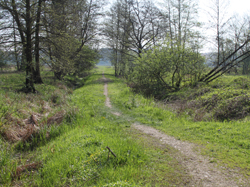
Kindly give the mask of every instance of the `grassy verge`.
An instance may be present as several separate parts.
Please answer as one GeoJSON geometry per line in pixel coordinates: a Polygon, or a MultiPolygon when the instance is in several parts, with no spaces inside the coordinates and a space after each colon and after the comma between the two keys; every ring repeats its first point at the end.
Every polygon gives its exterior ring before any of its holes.
{"type": "Polygon", "coordinates": [[[171,111],[164,105],[149,98],[147,99],[140,95],[134,95],[122,80],[118,80],[111,75],[107,77],[113,80],[113,83],[109,84],[109,92],[112,104],[125,114],[131,118],[131,121],[137,121],[152,126],[165,132],[170,135],[174,136],[178,139],[187,140],[203,145],[203,153],[212,157],[211,162],[216,162],[227,165],[229,167],[240,169],[242,173],[249,177],[250,173],[250,130],[250,121],[229,121],[220,122],[216,121],[200,122],[194,121],[187,115],[178,116],[171,111]]]}
{"type": "MultiPolygon", "coordinates": [[[[16,149],[15,144],[8,143],[1,138],[1,168],[0,184],[7,186],[108,186],[159,186],[164,185],[171,186],[178,185],[182,186],[189,183],[191,179],[184,171],[184,170],[171,155],[170,153],[175,151],[167,147],[162,147],[159,143],[152,144],[151,141],[143,141],[150,139],[134,132],[129,128],[131,124],[126,117],[120,117],[112,115],[107,107],[104,106],[105,97],[103,94],[103,83],[101,76],[103,68],[99,68],[96,74],[88,77],[84,82],[85,86],[77,89],[70,95],[71,105],[77,108],[77,112],[74,118],[66,118],[61,125],[52,125],[49,131],[52,135],[54,131],[55,136],[49,139],[41,145],[36,144],[35,149],[16,149]],[[110,151],[114,152],[114,156],[110,151]]],[[[46,136],[47,130],[46,128],[43,135],[46,136]]],[[[112,73],[112,68],[106,70],[112,73]]]]}
{"type": "Polygon", "coordinates": [[[10,182],[16,178],[19,178],[20,173],[26,170],[39,168],[41,166],[40,162],[35,162],[33,157],[35,157],[32,151],[48,142],[58,136],[68,128],[64,123],[72,121],[76,116],[77,111],[75,107],[69,104],[73,90],[66,86],[65,82],[53,80],[52,72],[48,71],[43,71],[42,73],[44,84],[36,85],[37,93],[35,94],[26,94],[20,91],[24,85],[25,73],[21,72],[12,72],[0,74],[0,169],[1,167],[0,183],[4,184],[10,182]]]}

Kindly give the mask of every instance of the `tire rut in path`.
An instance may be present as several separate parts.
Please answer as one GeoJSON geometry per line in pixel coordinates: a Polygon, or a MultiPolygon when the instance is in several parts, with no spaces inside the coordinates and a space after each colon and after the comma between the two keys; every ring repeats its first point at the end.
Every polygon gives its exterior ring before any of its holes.
{"type": "MultiPolygon", "coordinates": [[[[192,186],[217,187],[229,187],[246,186],[250,185],[249,183],[247,184],[237,172],[224,168],[219,169],[217,164],[210,162],[209,158],[201,155],[195,151],[193,151],[196,146],[195,144],[178,140],[173,137],[167,135],[151,127],[144,125],[134,123],[132,127],[142,132],[160,140],[163,144],[167,144],[178,150],[180,153],[176,158],[180,164],[187,168],[188,173],[193,177],[192,186]],[[237,177],[238,182],[234,181],[237,177]]],[[[110,100],[108,96],[108,79],[103,75],[103,79],[105,83],[104,88],[104,94],[106,97],[105,105],[110,108],[112,107],[110,100]]],[[[118,116],[122,115],[118,112],[112,112],[112,114],[118,116]]]]}

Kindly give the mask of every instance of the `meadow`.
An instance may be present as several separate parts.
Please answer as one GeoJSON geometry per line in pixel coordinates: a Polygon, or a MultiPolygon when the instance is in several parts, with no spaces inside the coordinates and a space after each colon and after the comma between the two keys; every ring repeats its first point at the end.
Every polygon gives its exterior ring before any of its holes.
{"type": "MultiPolygon", "coordinates": [[[[0,184],[4,186],[108,186],[159,186],[168,184],[170,186],[178,185],[182,186],[191,182],[191,177],[187,174],[182,166],[178,164],[174,157],[177,151],[170,147],[161,145],[155,140],[142,134],[130,128],[131,124],[127,117],[119,117],[112,114],[109,108],[104,105],[105,98],[103,91],[102,71],[108,71],[104,74],[115,80],[112,84],[116,81],[112,74],[113,70],[109,68],[99,68],[92,74],[84,78],[77,78],[78,85],[83,85],[85,86],[73,89],[68,87],[65,82],[54,82],[51,78],[43,85],[37,85],[38,94],[25,94],[18,91],[22,84],[23,74],[7,74],[1,75],[1,87],[8,86],[6,89],[1,89],[1,116],[1,146],[0,165],[1,171],[0,184]],[[25,131],[24,138],[20,135],[16,136],[16,132],[8,131],[8,129],[27,129],[27,125],[18,122],[27,119],[34,119],[38,114],[42,116],[36,118],[32,125],[39,128],[32,131],[25,131]],[[48,123],[49,119],[55,117],[57,113],[62,113],[63,110],[63,120],[59,123],[56,119],[52,123],[48,123]],[[49,106],[49,114],[45,115],[48,111],[42,109],[45,106],[49,106]],[[21,110],[30,111],[25,115],[20,113],[21,110]],[[11,121],[8,117],[7,112],[14,120],[11,121]],[[6,105],[4,101],[9,100],[10,104],[6,105]]],[[[51,76],[48,72],[44,72],[46,76],[51,76]]]]}
{"type": "MultiPolygon", "coordinates": [[[[247,116],[238,120],[221,120],[213,117],[213,112],[208,112],[212,117],[208,119],[198,120],[188,107],[175,110],[166,102],[158,101],[153,98],[146,98],[141,94],[134,93],[127,85],[125,81],[114,77],[112,67],[99,67],[83,78],[68,77],[66,81],[55,81],[50,71],[44,71],[43,75],[45,84],[35,86],[39,92],[35,94],[25,94],[19,91],[23,85],[24,74],[20,73],[1,74],[0,109],[1,123],[0,130],[1,134],[0,143],[0,165],[1,171],[0,184],[4,186],[12,186],[16,185],[23,186],[187,186],[191,184],[193,178],[186,171],[185,166],[180,165],[176,157],[178,151],[171,147],[160,143],[160,141],[137,131],[132,126],[133,122],[151,126],[179,139],[189,141],[197,144],[203,155],[209,155],[211,163],[216,163],[220,166],[234,169],[249,179],[250,173],[250,128],[249,121],[247,116]],[[103,91],[104,82],[102,78],[103,71],[105,76],[109,79],[108,86],[109,95],[113,108],[105,107],[105,98],[103,91]],[[112,115],[112,112],[121,112],[121,116],[112,115]],[[34,125],[31,129],[29,125],[34,125]]],[[[173,93],[167,98],[181,98],[185,95],[190,98],[189,102],[208,100],[214,97],[216,92],[222,103],[231,96],[240,96],[247,91],[238,89],[246,89],[243,83],[249,81],[247,77],[230,76],[209,85],[202,85],[198,88],[188,89],[173,93]]],[[[215,106],[212,111],[218,108],[215,106]]]]}

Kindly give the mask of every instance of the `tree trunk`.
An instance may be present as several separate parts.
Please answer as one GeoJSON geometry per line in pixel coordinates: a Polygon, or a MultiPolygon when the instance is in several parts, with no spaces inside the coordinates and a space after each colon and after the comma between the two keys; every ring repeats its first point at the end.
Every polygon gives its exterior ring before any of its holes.
{"type": "Polygon", "coordinates": [[[217,57],[217,67],[219,64],[221,59],[220,58],[221,54],[220,56],[220,46],[221,48],[220,44],[221,46],[220,41],[221,43],[220,39],[221,35],[220,37],[220,23],[221,25],[220,20],[220,1],[218,0],[216,1],[217,11],[217,54],[218,52],[217,57]]]}
{"type": "Polygon", "coordinates": [[[14,53],[17,67],[17,71],[20,71],[21,70],[20,63],[18,59],[17,49],[16,38],[15,22],[14,16],[13,18],[13,25],[14,39],[14,53]]]}
{"type": "Polygon", "coordinates": [[[31,40],[32,35],[31,22],[32,22],[30,13],[31,11],[30,0],[26,0],[26,41],[27,41],[25,45],[26,59],[26,92],[28,93],[30,92],[35,93],[34,82],[33,72],[32,55],[32,38],[31,40]]]}
{"type": "Polygon", "coordinates": [[[25,52],[26,54],[25,48],[25,44],[23,44],[22,55],[21,60],[20,71],[24,71],[26,66],[26,56],[25,52]]]}
{"type": "Polygon", "coordinates": [[[40,43],[39,39],[40,23],[41,9],[41,5],[43,0],[39,0],[38,3],[37,18],[36,22],[35,39],[35,54],[36,68],[34,72],[34,79],[35,83],[39,84],[43,84],[43,83],[40,72],[40,62],[39,47],[39,43],[40,43]]]}

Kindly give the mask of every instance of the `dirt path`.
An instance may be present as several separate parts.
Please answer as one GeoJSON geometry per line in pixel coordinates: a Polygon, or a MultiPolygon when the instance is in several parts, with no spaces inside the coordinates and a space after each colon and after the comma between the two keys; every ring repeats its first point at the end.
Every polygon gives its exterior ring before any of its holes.
{"type": "MultiPolygon", "coordinates": [[[[197,145],[188,142],[184,142],[176,139],[161,132],[160,131],[148,126],[136,124],[133,124],[136,129],[141,131],[149,135],[158,139],[163,143],[171,146],[178,150],[181,154],[178,156],[177,160],[184,166],[185,166],[195,181],[192,181],[196,184],[200,184],[205,187],[220,187],[218,186],[225,187],[229,187],[243,186],[239,184],[232,179],[238,178],[237,174],[234,174],[234,172],[229,170],[225,170],[225,168],[219,168],[215,163],[211,163],[209,158],[203,156],[198,153],[194,150],[197,145]]],[[[243,181],[239,181],[239,183],[244,183],[243,181]]]]}
{"type": "MultiPolygon", "coordinates": [[[[105,83],[104,88],[104,94],[106,97],[105,106],[110,107],[108,108],[112,108],[109,97],[108,96],[108,85],[109,84],[105,83]]],[[[103,79],[106,80],[105,76],[103,79]]]]}
{"type": "MultiPolygon", "coordinates": [[[[192,186],[216,187],[230,187],[245,186],[249,186],[249,183],[241,179],[242,177],[234,171],[226,168],[218,167],[217,164],[210,162],[209,158],[201,155],[196,151],[193,150],[198,146],[191,143],[178,140],[173,137],[167,135],[151,127],[144,125],[137,124],[133,124],[133,128],[134,128],[144,133],[160,140],[163,144],[167,144],[178,150],[180,153],[176,158],[180,164],[187,168],[188,173],[193,177],[192,186]],[[238,179],[237,182],[234,180],[238,179]]],[[[108,94],[108,88],[107,79],[103,74],[103,80],[105,81],[104,90],[104,94],[106,97],[105,105],[110,108],[112,108],[108,94]]],[[[121,114],[117,112],[111,112],[115,115],[120,116],[121,114]]]]}
{"type": "MultiPolygon", "coordinates": [[[[110,108],[112,108],[112,106],[110,102],[110,98],[108,96],[108,83],[109,81],[108,80],[104,75],[103,73],[103,80],[105,84],[104,85],[104,95],[106,96],[105,105],[106,106],[110,108]]],[[[118,112],[113,112],[111,113],[117,116],[119,116],[122,115],[118,112]]]]}

